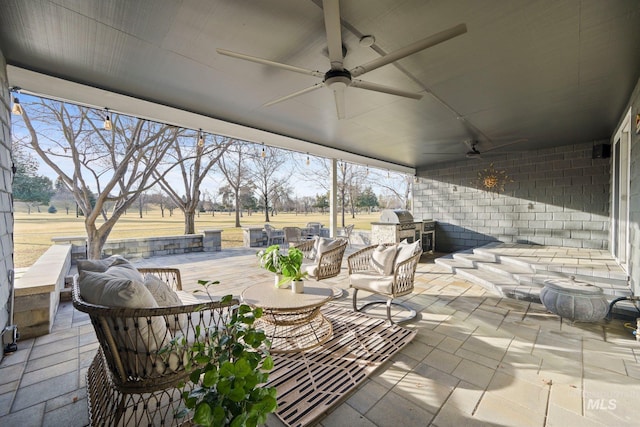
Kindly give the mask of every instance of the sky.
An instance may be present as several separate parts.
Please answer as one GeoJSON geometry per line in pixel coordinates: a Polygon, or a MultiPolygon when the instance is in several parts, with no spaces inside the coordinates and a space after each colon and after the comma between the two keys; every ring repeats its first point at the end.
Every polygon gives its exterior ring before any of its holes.
{"type": "MultiPolygon", "coordinates": [[[[314,197],[327,191],[318,183],[326,169],[321,165],[327,160],[320,158],[299,153],[293,153],[279,150],[287,159],[278,175],[283,176],[290,175],[289,184],[293,188],[292,197],[296,198],[308,196],[314,197]]],[[[404,175],[367,167],[367,176],[365,186],[371,186],[378,195],[389,192],[377,184],[395,185],[402,187],[404,175]]],[[[39,139],[41,144],[46,149],[48,145],[55,151],[57,142],[63,142],[63,145],[67,145],[62,134],[55,130],[43,125],[38,126],[33,113],[30,117],[40,135],[39,139]]],[[[207,190],[212,194],[217,194],[220,187],[226,185],[226,180],[220,171],[214,166],[205,179],[201,191],[207,190]]],[[[29,142],[29,137],[20,116],[14,116],[12,122],[12,135],[14,141],[29,142]]],[[[38,174],[46,176],[55,182],[57,175],[32,149],[27,151],[40,163],[38,174]]],[[[73,161],[61,158],[57,164],[66,172],[71,175],[73,170],[73,161]]],[[[20,99],[23,108],[28,109],[30,103],[38,101],[37,97],[21,94],[20,99]]],[[[177,169],[175,174],[168,180],[178,188],[184,188],[181,176],[177,175],[177,169]]],[[[103,114],[100,110],[96,114],[103,114]]],[[[330,178],[327,173],[326,180],[330,178]]]]}

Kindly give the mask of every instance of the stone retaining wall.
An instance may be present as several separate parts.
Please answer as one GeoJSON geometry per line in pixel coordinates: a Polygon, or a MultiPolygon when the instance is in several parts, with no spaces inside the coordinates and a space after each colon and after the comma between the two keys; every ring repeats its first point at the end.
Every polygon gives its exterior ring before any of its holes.
{"type": "MultiPolygon", "coordinates": [[[[103,257],[114,255],[120,255],[129,259],[146,258],[157,256],[182,254],[187,253],[221,251],[221,236],[222,230],[203,230],[201,234],[196,234],[173,236],[166,236],[143,238],[115,239],[108,240],[103,247],[103,257]]],[[[56,244],[69,244],[73,245],[72,258],[74,263],[79,259],[85,259],[87,252],[85,237],[72,236],[68,237],[56,237],[51,240],[56,244]]]]}

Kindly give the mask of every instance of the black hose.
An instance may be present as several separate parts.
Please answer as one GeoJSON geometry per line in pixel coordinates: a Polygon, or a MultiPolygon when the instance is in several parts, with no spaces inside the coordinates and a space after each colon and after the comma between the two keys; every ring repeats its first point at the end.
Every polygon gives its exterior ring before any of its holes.
{"type": "MultiPolygon", "coordinates": [[[[639,297],[633,296],[626,296],[624,297],[620,297],[615,299],[610,303],[608,312],[606,317],[607,321],[610,321],[612,317],[612,311],[615,304],[621,301],[627,300],[632,301],[637,301],[639,297]]],[[[640,315],[640,308],[638,308],[636,304],[633,304],[636,309],[640,315]]]]}

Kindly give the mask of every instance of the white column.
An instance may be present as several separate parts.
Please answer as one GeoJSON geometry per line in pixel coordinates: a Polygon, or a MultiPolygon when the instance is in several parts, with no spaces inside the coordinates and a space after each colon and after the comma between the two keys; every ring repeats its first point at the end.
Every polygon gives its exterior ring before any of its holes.
{"type": "Polygon", "coordinates": [[[330,178],[331,182],[330,191],[329,201],[330,205],[330,235],[333,239],[333,237],[337,236],[337,161],[334,157],[331,161],[330,178]]]}

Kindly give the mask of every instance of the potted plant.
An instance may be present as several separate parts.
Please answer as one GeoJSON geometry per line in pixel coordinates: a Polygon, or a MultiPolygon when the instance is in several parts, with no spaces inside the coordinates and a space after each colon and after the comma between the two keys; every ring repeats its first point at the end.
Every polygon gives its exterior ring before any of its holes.
{"type": "Polygon", "coordinates": [[[296,248],[289,248],[287,254],[281,254],[280,257],[279,262],[282,278],[279,283],[280,285],[292,282],[291,283],[292,289],[297,293],[301,293],[303,287],[300,282],[309,274],[305,271],[302,271],[302,264],[304,256],[303,252],[296,248]]]}
{"type": "MultiPolygon", "coordinates": [[[[269,372],[273,367],[273,360],[268,351],[270,344],[264,332],[254,327],[255,320],[261,317],[263,311],[259,308],[253,309],[244,303],[236,306],[222,328],[215,328],[208,331],[209,339],[204,342],[199,342],[188,348],[185,367],[190,373],[189,380],[196,385],[192,390],[183,392],[183,397],[186,407],[181,416],[193,411],[193,417],[191,421],[194,425],[211,426],[253,426],[265,424],[269,413],[274,412],[277,408],[275,387],[264,387],[268,380],[269,372]]],[[[217,282],[199,281],[205,287],[217,282]]],[[[222,297],[222,302],[229,301],[231,296],[222,297]]]]}
{"type": "Polygon", "coordinates": [[[275,274],[275,286],[278,287],[282,278],[281,274],[282,274],[280,262],[282,255],[280,252],[280,245],[272,245],[265,249],[260,251],[256,254],[259,258],[260,266],[265,269],[275,274]]]}
{"type": "Polygon", "coordinates": [[[293,281],[300,281],[306,277],[307,273],[302,271],[301,267],[304,256],[302,251],[296,248],[289,248],[286,254],[282,253],[279,245],[273,245],[257,253],[260,260],[260,266],[265,269],[276,274],[275,284],[276,288],[285,285],[293,281]]]}

